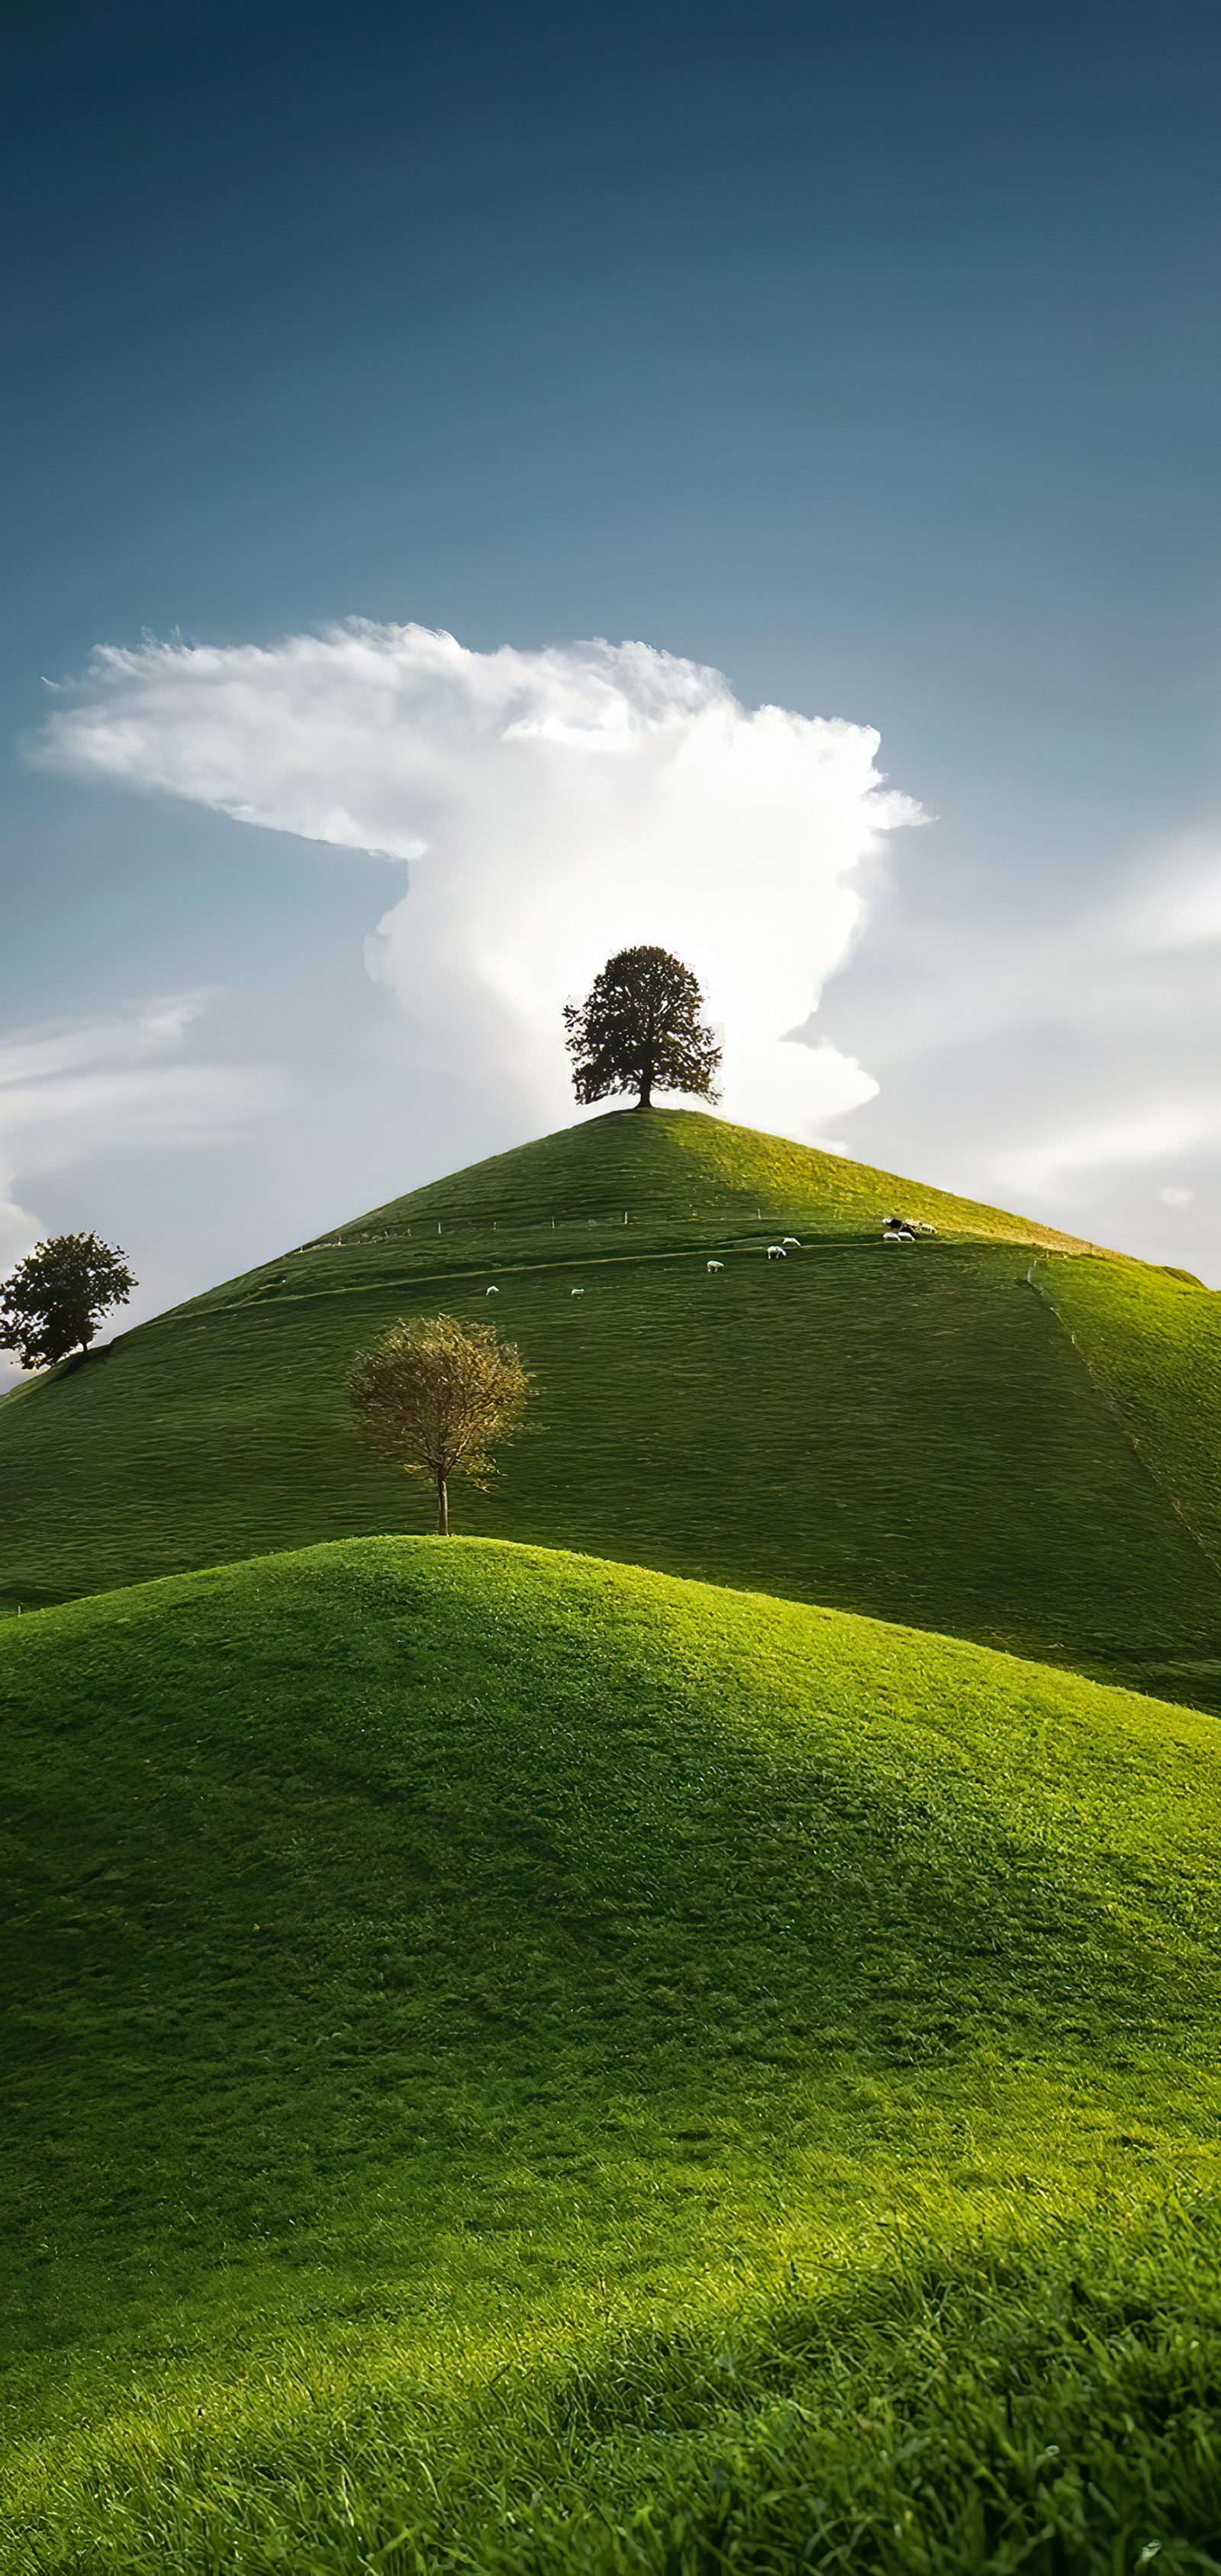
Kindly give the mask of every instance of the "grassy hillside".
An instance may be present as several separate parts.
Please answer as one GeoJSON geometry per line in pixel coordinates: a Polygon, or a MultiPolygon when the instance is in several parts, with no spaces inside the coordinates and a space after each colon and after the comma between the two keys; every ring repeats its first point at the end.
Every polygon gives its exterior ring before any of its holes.
{"type": "Polygon", "coordinates": [[[9,1972],[3,2566],[23,2571],[517,2570],[881,2568],[1126,2570],[1155,2542],[1170,2567],[1208,2568],[1219,2494],[1205,2429],[1221,2362],[1220,2229],[1213,2208],[1221,1998],[1221,1743],[1211,1720],[968,1646],[591,1561],[484,1543],[375,1540],[243,1564],[9,1622],[0,1637],[9,1972]]]}
{"type": "Polygon", "coordinates": [[[1221,1584],[1027,1273],[1047,1231],[692,1113],[622,1113],[584,1124],[375,1212],[338,1236],[206,1296],[0,1403],[0,1593],[28,1604],[309,1541],[427,1525],[428,1498],[362,1448],[342,1391],[350,1355],[400,1314],[446,1306],[461,1317],[496,1315],[538,1375],[537,1422],[487,1497],[454,1495],[459,1528],[603,1554],[930,1626],[1211,1703],[1221,1688],[1221,1584]],[[879,1221],[895,1204],[940,1226],[937,1238],[897,1252],[880,1244],[879,1221]],[[766,1245],[780,1231],[802,1238],[783,1265],[767,1263],[766,1245]]]}
{"type": "Polygon", "coordinates": [[[528,1228],[568,1221],[639,1222],[800,1217],[807,1230],[841,1238],[875,1229],[892,1211],[917,1216],[955,1234],[1055,1245],[1077,1241],[1027,1220],[813,1148],[689,1110],[613,1111],[467,1168],[383,1206],[303,1248],[300,1258],[327,1247],[355,1248],[355,1239],[416,1239],[420,1226],[528,1228]]]}
{"type": "Polygon", "coordinates": [[[1131,1263],[1039,1263],[1034,1284],[1054,1308],[1123,1421],[1150,1472],[1186,1519],[1215,1564],[1221,1567],[1221,1300],[1187,1278],[1131,1263]]]}

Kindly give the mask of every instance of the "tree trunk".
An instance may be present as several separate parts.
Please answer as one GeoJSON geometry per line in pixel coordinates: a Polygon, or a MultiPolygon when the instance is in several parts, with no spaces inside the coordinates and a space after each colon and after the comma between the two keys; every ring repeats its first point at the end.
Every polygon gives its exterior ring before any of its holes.
{"type": "Polygon", "coordinates": [[[651,1093],[652,1073],[650,1069],[640,1077],[638,1101],[636,1105],[638,1109],[644,1109],[651,1106],[651,1093]]]}
{"type": "Polygon", "coordinates": [[[437,1535],[449,1535],[448,1493],[447,1478],[442,1474],[437,1475],[437,1502],[438,1506],[437,1535]]]}

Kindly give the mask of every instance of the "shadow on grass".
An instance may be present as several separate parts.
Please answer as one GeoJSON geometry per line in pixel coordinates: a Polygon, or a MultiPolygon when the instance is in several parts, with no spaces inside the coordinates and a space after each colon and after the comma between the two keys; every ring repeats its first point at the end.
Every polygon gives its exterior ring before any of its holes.
{"type": "MultiPolygon", "coordinates": [[[[461,2267],[454,2238],[538,2233],[554,2281],[573,2236],[612,2245],[660,2193],[651,2244],[714,2245],[779,2158],[914,2167],[984,2111],[974,2070],[1031,2065],[1031,2103],[1060,2088],[1089,2113],[1131,2093],[1133,2133],[1186,2092],[1207,2121],[1218,1997],[1209,1772],[1197,1753],[1102,1727],[1088,1688],[936,1642],[865,1632],[791,1608],[499,1547],[369,1542],[80,1605],[18,1637],[4,1674],[14,1916],[9,1936],[11,2334],[25,2351],[142,2321],[237,2264],[278,2267],[290,2306],[309,2271],[400,2279],[461,2267]],[[1189,1781],[1196,1844],[1180,1820],[1189,1781]]],[[[1039,2107],[1009,2158],[1029,2165],[1039,2107]]]]}
{"type": "Polygon", "coordinates": [[[222,2563],[259,2576],[286,2564],[333,2576],[481,2570],[481,2576],[776,2576],[850,2569],[872,2576],[1111,2576],[1152,2567],[1215,2571],[1221,2478],[1212,2430],[1221,2396],[1221,2219],[1215,2197],[1114,2206],[1020,2248],[979,2244],[955,2255],[899,2243],[891,2264],[812,2295],[796,2284],[781,2306],[682,2334],[624,2336],[566,2369],[512,2371],[459,2404],[403,2383],[338,2392],[306,2419],[268,2419],[227,2443],[200,2426],[149,2469],[117,2462],[109,2478],[51,2498],[22,2564],[70,2576],[122,2568],[131,2576],[198,2576],[222,2563]]]}

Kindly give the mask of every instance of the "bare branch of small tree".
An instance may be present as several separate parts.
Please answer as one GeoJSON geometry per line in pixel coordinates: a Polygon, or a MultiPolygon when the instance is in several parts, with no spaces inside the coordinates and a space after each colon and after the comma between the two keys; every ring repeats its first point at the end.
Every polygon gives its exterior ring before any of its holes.
{"type": "Polygon", "coordinates": [[[111,1307],[126,1302],[137,1282],[124,1253],[90,1232],[54,1237],[38,1244],[0,1287],[0,1349],[16,1349],[23,1370],[32,1370],[62,1360],[76,1350],[85,1351],[95,1337],[100,1321],[111,1307]]]}
{"type": "Polygon", "coordinates": [[[398,1458],[406,1474],[430,1481],[437,1493],[438,1535],[449,1531],[448,1491],[450,1478],[459,1471],[478,1487],[497,1471],[490,1448],[511,1438],[519,1428],[531,1395],[532,1379],[513,1344],[504,1343],[492,1325],[465,1326],[449,1315],[396,1323],[377,1345],[355,1357],[348,1379],[348,1393],[372,1440],[398,1458]]]}
{"type": "Polygon", "coordinates": [[[587,1105],[612,1094],[636,1090],[642,1111],[650,1106],[653,1087],[716,1100],[715,1077],[722,1053],[713,1031],[699,1019],[704,1000],[696,976],[672,954],[656,946],[641,946],[616,953],[601,970],[585,1002],[564,1008],[566,1042],[574,1063],[573,1081],[578,1100],[587,1105]]]}

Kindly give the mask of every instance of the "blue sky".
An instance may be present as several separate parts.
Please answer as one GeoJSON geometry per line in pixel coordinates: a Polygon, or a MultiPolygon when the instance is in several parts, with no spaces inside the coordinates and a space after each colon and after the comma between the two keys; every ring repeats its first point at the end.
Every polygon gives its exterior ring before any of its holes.
{"type": "MultiPolygon", "coordinates": [[[[1221,1279],[1217,524],[1220,25],[1200,7],[55,6],[7,14],[3,975],[0,980],[0,1259],[78,1223],[122,1240],[135,1259],[145,1311],[463,1160],[568,1115],[553,1059],[557,980],[604,927],[651,907],[717,989],[730,1036],[749,1021],[759,1045],[774,975],[794,1131],[1221,1279]],[[588,638],[724,674],[741,883],[769,928],[751,984],[720,962],[741,944],[729,820],[704,884],[690,849],[707,807],[699,723],[672,665],[612,666],[613,720],[648,735],[620,809],[578,776],[524,786],[506,839],[499,771],[473,802],[471,709],[505,647],[545,742],[575,690],[588,714],[588,638]],[[395,742],[412,737],[366,822],[369,663],[338,635],[310,690],[333,691],[337,740],[312,802],[301,781],[328,720],[317,694],[293,698],[292,645],[359,621],[447,631],[470,656],[439,701],[396,654],[395,742]],[[830,859],[827,818],[806,796],[828,738],[789,727],[782,756],[808,763],[779,822],[751,710],[876,728],[877,768],[928,817],[919,827],[860,831],[830,859]],[[699,772],[699,794],[666,841],[655,729],[699,772]],[[479,951],[499,902],[522,926],[511,988],[491,990],[479,951]],[[361,854],[360,834],[432,841],[408,877],[401,859],[361,854]],[[815,1012],[798,1044],[786,943],[815,1012]],[[129,728],[122,775],[97,745],[112,718],[129,728]],[[571,895],[570,945],[551,954],[542,928],[571,895]],[[346,845],[313,835],[337,804],[355,818],[346,845]],[[99,646],[119,647],[128,664],[88,676],[99,646]],[[199,686],[205,647],[226,702],[199,686]]],[[[744,1058],[727,1112],[788,1098],[744,1058]]]]}

